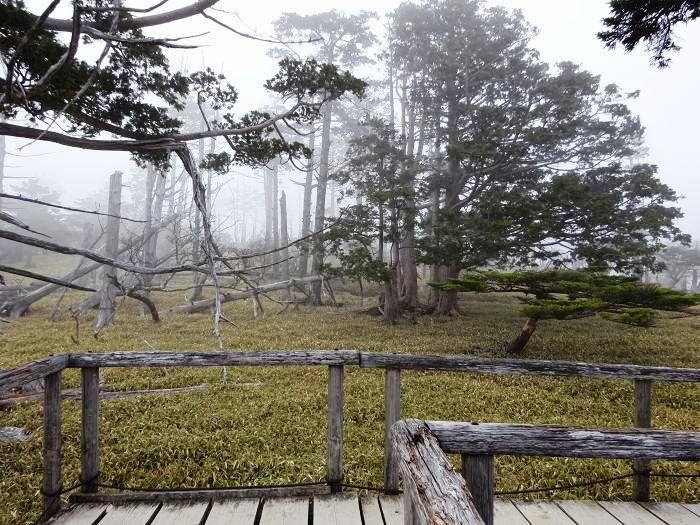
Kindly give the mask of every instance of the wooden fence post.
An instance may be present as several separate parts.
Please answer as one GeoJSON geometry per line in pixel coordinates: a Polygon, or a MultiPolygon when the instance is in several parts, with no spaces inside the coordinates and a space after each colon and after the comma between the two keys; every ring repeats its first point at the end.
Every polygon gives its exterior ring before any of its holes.
{"type": "Polygon", "coordinates": [[[99,448],[98,444],[99,434],[99,367],[81,368],[82,382],[82,429],[81,452],[81,493],[96,493],[98,489],[99,463],[99,448]]]}
{"type": "MultiPolygon", "coordinates": [[[[634,423],[635,427],[642,428],[651,428],[652,394],[652,380],[646,380],[638,379],[634,381],[635,392],[634,403],[635,408],[634,423]]],[[[634,476],[633,481],[633,497],[634,501],[646,502],[650,500],[650,476],[646,473],[641,473],[634,476]]],[[[651,466],[651,462],[647,460],[634,460],[632,463],[633,469],[638,472],[645,472],[649,470],[651,466]]]]}
{"type": "Polygon", "coordinates": [[[329,365],[328,393],[328,416],[327,439],[328,450],[327,467],[327,481],[329,484],[332,492],[340,492],[344,475],[343,468],[343,416],[344,394],[344,367],[341,365],[329,365]]]}
{"type": "Polygon", "coordinates": [[[474,501],[474,504],[486,525],[493,525],[494,507],[495,476],[494,467],[494,457],[490,455],[477,455],[461,454],[461,460],[462,474],[471,493],[474,501]]]}
{"type": "Polygon", "coordinates": [[[384,487],[388,492],[398,493],[399,487],[399,470],[398,461],[394,450],[391,429],[392,425],[400,419],[400,394],[401,390],[400,383],[400,369],[396,368],[387,368],[385,371],[385,425],[384,448],[384,487]]]}
{"type": "Polygon", "coordinates": [[[46,376],[44,381],[43,430],[44,434],[43,449],[43,478],[42,495],[43,519],[47,520],[59,510],[61,501],[59,493],[62,489],[61,476],[62,443],[61,420],[61,370],[46,376]]]}

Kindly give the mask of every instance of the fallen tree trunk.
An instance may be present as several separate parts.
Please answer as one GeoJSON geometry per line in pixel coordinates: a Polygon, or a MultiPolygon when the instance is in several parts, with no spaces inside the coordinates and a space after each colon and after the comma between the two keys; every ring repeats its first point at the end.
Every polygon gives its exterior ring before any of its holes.
{"type": "MultiPolygon", "coordinates": [[[[62,287],[58,284],[47,284],[37,287],[28,287],[28,293],[15,295],[0,301],[0,316],[8,317],[11,319],[17,319],[26,313],[32,304],[49,295],[62,287]]],[[[141,245],[155,235],[158,229],[163,229],[174,220],[177,216],[172,216],[161,223],[160,228],[154,229],[146,236],[141,235],[124,244],[117,253],[117,256],[127,252],[137,246],[141,245]]],[[[72,282],[99,269],[103,264],[99,262],[84,265],[80,265],[72,272],[63,277],[60,281],[72,282]]]]}
{"type": "MultiPolygon", "coordinates": [[[[318,275],[297,279],[291,279],[284,281],[262,285],[254,288],[221,294],[221,304],[225,303],[248,298],[258,295],[277,290],[281,290],[293,287],[301,288],[303,291],[303,285],[305,285],[323,280],[323,276],[318,275]]],[[[215,306],[215,299],[212,298],[174,307],[161,311],[161,315],[165,315],[185,313],[193,313],[205,311],[215,306]]]]}

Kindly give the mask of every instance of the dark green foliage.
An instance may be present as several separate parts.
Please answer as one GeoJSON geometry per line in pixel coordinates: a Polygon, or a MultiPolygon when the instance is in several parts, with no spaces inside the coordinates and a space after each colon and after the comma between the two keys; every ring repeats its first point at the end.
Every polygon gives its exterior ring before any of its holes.
{"type": "MultiPolygon", "coordinates": [[[[171,71],[167,58],[157,43],[143,42],[144,33],[137,29],[119,31],[118,36],[124,39],[141,39],[140,42],[114,41],[107,60],[98,67],[75,56],[67,60],[57,73],[44,82],[42,78],[68,49],[56,32],[40,29],[34,32],[24,48],[17,52],[23,36],[28,33],[36,18],[21,2],[1,2],[0,7],[0,55],[13,58],[12,78],[0,78],[0,92],[5,95],[0,110],[8,120],[26,118],[33,123],[50,122],[59,115],[70,133],[91,137],[103,132],[130,139],[147,139],[178,136],[184,124],[171,112],[183,110],[189,94],[194,92],[197,102],[220,115],[207,124],[214,129],[239,129],[263,123],[271,117],[268,113],[254,112],[238,118],[232,110],[239,95],[223,76],[208,69],[188,74],[171,71]]],[[[321,102],[347,94],[362,95],[365,83],[346,72],[340,72],[336,66],[317,62],[286,59],[280,63],[280,70],[264,87],[291,102],[293,109],[285,119],[291,123],[305,123],[318,118],[321,102]]],[[[206,167],[224,171],[230,163],[254,165],[264,164],[278,155],[298,156],[307,154],[302,145],[281,140],[272,124],[245,134],[228,136],[232,152],[207,159],[206,167]]],[[[77,5],[82,24],[108,32],[111,24],[112,11],[92,11],[91,7],[103,7],[103,0],[89,0],[77,5]]],[[[168,152],[164,150],[136,152],[135,160],[154,162],[162,168],[168,164],[168,152]]],[[[77,47],[96,51],[104,46],[104,41],[83,34],[77,47]]],[[[130,14],[121,12],[122,21],[130,14]]]]}
{"type": "Polygon", "coordinates": [[[685,24],[700,17],[700,1],[696,0],[610,0],[611,15],[603,20],[607,29],[598,34],[599,38],[609,47],[613,48],[620,43],[627,51],[631,51],[644,41],[648,50],[653,54],[653,61],[660,67],[668,66],[669,62],[668,53],[679,49],[673,33],[674,26],[680,23],[685,24]]]}
{"type": "Polygon", "coordinates": [[[609,320],[639,326],[650,326],[654,324],[658,313],[662,311],[688,314],[691,307],[700,304],[700,294],[689,294],[667,288],[642,284],[637,276],[607,275],[597,268],[579,270],[515,271],[510,272],[488,271],[470,272],[444,283],[430,283],[433,287],[442,290],[488,293],[522,293],[526,295],[525,303],[521,309],[523,315],[535,320],[550,319],[564,320],[592,316],[598,314],[609,320]]]}

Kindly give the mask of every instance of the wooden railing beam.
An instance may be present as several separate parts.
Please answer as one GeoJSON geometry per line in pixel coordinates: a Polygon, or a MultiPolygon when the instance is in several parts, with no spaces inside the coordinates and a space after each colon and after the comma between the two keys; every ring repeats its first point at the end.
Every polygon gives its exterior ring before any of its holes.
{"type": "Polygon", "coordinates": [[[99,463],[99,368],[84,368],[81,370],[82,382],[82,428],[81,451],[81,493],[96,493],[98,489],[99,463]]]}
{"type": "Polygon", "coordinates": [[[462,474],[471,494],[476,508],[484,521],[486,525],[493,525],[494,514],[495,476],[494,457],[490,455],[477,455],[461,454],[461,460],[462,474]]]}
{"type": "Polygon", "coordinates": [[[43,453],[42,518],[48,521],[60,508],[61,501],[60,494],[62,487],[61,469],[62,451],[62,443],[61,390],[61,371],[57,371],[46,376],[44,386],[43,423],[43,453]]]}
{"type": "MultiPolygon", "coordinates": [[[[634,380],[634,404],[635,408],[634,425],[638,428],[651,428],[652,424],[652,380],[634,380]]],[[[651,467],[651,461],[643,459],[637,459],[632,462],[633,469],[640,474],[635,475],[633,479],[633,501],[646,502],[650,501],[651,480],[648,472],[651,467]]]]}

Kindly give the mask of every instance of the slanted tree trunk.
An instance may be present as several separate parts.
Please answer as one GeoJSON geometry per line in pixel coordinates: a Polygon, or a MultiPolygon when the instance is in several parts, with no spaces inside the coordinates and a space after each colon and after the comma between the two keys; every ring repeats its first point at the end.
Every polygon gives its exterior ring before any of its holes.
{"type": "MultiPolygon", "coordinates": [[[[332,102],[327,102],[324,109],[322,135],[321,152],[320,157],[316,196],[316,211],[314,225],[314,231],[319,232],[323,230],[325,219],[326,192],[329,172],[330,136],[332,117],[332,102]]],[[[320,273],[324,260],[324,253],[323,246],[319,243],[315,241],[312,265],[314,273],[320,273]]],[[[312,304],[321,305],[322,282],[318,281],[313,283],[311,300],[312,304]]]]}
{"type": "Polygon", "coordinates": [[[509,353],[518,354],[522,354],[531,337],[537,328],[537,320],[533,318],[529,318],[521,330],[519,335],[509,343],[507,350],[509,353]]]}
{"type": "MultiPolygon", "coordinates": [[[[281,257],[280,274],[281,280],[285,281],[289,281],[290,277],[289,244],[289,240],[287,228],[287,217],[286,194],[282,190],[279,204],[280,206],[280,232],[281,244],[280,259],[281,257]]],[[[287,291],[286,295],[289,300],[289,292],[287,291]]]]}
{"type": "MultiPolygon", "coordinates": [[[[109,216],[107,222],[105,248],[105,257],[116,258],[119,247],[120,220],[117,218],[121,213],[122,172],[116,170],[110,177],[110,183],[108,207],[109,216]]],[[[112,267],[105,267],[103,271],[102,287],[97,293],[99,303],[98,312],[94,324],[95,331],[99,331],[108,326],[112,323],[115,311],[115,300],[119,293],[119,289],[115,286],[116,276],[116,269],[112,267]]]]}
{"type": "MultiPolygon", "coordinates": [[[[302,215],[301,237],[307,237],[311,232],[311,208],[314,174],[314,153],[316,134],[316,129],[312,122],[312,128],[309,137],[308,147],[312,154],[307,162],[306,169],[306,177],[304,187],[303,206],[302,215]]],[[[306,276],[308,272],[308,265],[310,241],[304,241],[300,248],[299,265],[299,276],[302,277],[306,276]]]]}

